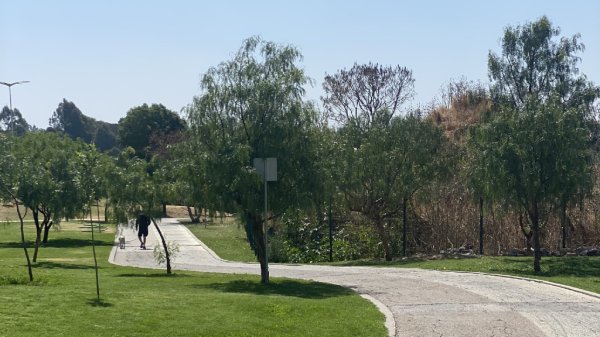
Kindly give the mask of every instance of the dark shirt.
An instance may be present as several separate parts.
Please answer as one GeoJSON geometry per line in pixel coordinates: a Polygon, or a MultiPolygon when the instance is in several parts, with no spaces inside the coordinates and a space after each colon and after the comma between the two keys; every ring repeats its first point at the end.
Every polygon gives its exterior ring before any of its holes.
{"type": "Polygon", "coordinates": [[[147,215],[143,214],[140,214],[137,219],[136,224],[137,225],[138,225],[140,230],[146,230],[147,232],[147,229],[151,222],[150,223],[150,219],[147,215]]]}

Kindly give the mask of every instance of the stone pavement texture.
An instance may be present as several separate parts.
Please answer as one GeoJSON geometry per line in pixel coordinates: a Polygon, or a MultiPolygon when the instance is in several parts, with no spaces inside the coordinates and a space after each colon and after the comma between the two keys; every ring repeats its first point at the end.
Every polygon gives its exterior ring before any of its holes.
{"type": "MultiPolygon", "coordinates": [[[[467,273],[398,268],[356,267],[338,267],[330,266],[269,264],[270,276],[310,280],[335,284],[351,288],[374,303],[386,316],[386,325],[390,336],[479,336],[525,336],[530,337],[547,336],[600,337],[600,295],[546,282],[476,273],[467,273]]],[[[259,264],[224,261],[199,240],[184,226],[174,219],[163,219],[158,223],[167,241],[177,243],[180,251],[172,262],[173,270],[180,270],[240,274],[260,274],[259,264]]],[[[152,268],[161,268],[153,258],[153,248],[159,244],[158,232],[151,225],[145,251],[141,249],[134,229],[126,228],[122,231],[126,239],[126,249],[120,249],[115,245],[109,258],[110,262],[119,265],[152,268]]]]}

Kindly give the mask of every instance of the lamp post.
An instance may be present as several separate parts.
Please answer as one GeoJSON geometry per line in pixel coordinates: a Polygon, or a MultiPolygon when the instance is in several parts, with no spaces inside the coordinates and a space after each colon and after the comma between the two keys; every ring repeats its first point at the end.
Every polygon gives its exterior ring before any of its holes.
{"type": "Polygon", "coordinates": [[[11,87],[14,85],[28,83],[31,81],[19,81],[17,82],[8,83],[6,82],[0,82],[0,84],[2,84],[8,87],[9,89],[9,101],[10,105],[9,106],[12,112],[12,100],[11,87]]]}
{"type": "Polygon", "coordinates": [[[0,82],[0,84],[7,86],[9,90],[9,101],[10,115],[9,124],[12,128],[12,121],[14,113],[13,114],[12,103],[12,96],[11,87],[14,85],[28,83],[31,81],[18,81],[16,82],[9,83],[5,82],[0,82]]]}

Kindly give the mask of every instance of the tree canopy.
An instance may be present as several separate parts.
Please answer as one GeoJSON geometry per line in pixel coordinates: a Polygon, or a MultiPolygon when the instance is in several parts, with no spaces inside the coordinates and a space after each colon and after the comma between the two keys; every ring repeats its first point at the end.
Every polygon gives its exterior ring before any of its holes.
{"type": "Polygon", "coordinates": [[[19,110],[15,108],[11,111],[8,106],[4,106],[0,114],[0,131],[10,132],[18,136],[22,135],[27,132],[31,130],[32,128],[23,117],[19,110]]]}
{"type": "Polygon", "coordinates": [[[145,104],[130,109],[125,117],[119,120],[118,129],[119,142],[124,147],[130,147],[134,149],[137,155],[144,158],[149,156],[153,145],[153,138],[159,138],[186,129],[185,123],[178,115],[161,104],[153,104],[150,106],[145,104]]]}
{"type": "Polygon", "coordinates": [[[204,162],[201,166],[205,171],[207,194],[214,204],[221,204],[228,209],[235,209],[244,214],[249,238],[261,263],[262,282],[268,282],[268,273],[264,251],[264,235],[262,227],[266,219],[261,215],[263,207],[263,189],[260,177],[252,166],[253,158],[277,157],[278,166],[278,180],[269,187],[269,204],[274,216],[295,205],[310,203],[311,187],[314,179],[309,130],[316,120],[314,110],[302,100],[305,85],[309,80],[297,63],[302,57],[296,48],[263,41],[259,38],[249,38],[232,59],[208,70],[202,79],[202,92],[187,109],[193,139],[197,146],[195,156],[204,162]]]}
{"type": "Polygon", "coordinates": [[[492,80],[492,94],[495,101],[494,115],[490,121],[482,126],[473,141],[478,155],[478,177],[486,177],[490,194],[518,207],[528,215],[534,242],[534,271],[540,271],[540,233],[543,222],[553,207],[577,197],[576,193],[591,188],[592,160],[591,145],[591,114],[594,101],[599,97],[600,91],[578,73],[577,65],[580,59],[575,54],[584,48],[578,41],[579,35],[554,41],[560,30],[552,25],[545,16],[538,21],[514,28],[506,28],[502,43],[502,57],[489,53],[489,73],[492,80]]]}
{"type": "Polygon", "coordinates": [[[49,120],[50,128],[55,131],[63,132],[72,139],[80,139],[89,144],[94,143],[100,151],[107,151],[113,149],[117,144],[117,126],[118,125],[96,120],[83,114],[77,106],[73,102],[63,99],[49,120]]]}

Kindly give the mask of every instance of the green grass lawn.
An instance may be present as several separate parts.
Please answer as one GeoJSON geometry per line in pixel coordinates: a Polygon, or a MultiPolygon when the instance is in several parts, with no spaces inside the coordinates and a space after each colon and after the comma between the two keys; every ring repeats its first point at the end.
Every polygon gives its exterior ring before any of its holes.
{"type": "MultiPolygon", "coordinates": [[[[12,224],[0,228],[0,336],[14,337],[27,336],[301,336],[385,336],[384,317],[373,305],[348,289],[332,285],[286,279],[272,279],[271,285],[261,285],[257,276],[209,274],[177,271],[173,276],[166,276],[164,271],[122,267],[111,265],[107,261],[113,240],[113,233],[97,234],[100,271],[101,303],[96,302],[95,280],[90,235],[76,230],[51,231],[48,246],[40,249],[39,260],[34,266],[34,284],[28,282],[23,251],[20,247],[18,225],[12,224]]],[[[33,239],[32,227],[28,226],[27,237],[33,239]]]]}
{"type": "Polygon", "coordinates": [[[245,262],[256,262],[257,260],[248,243],[244,228],[240,226],[235,218],[228,218],[222,223],[210,223],[207,225],[186,223],[187,228],[191,230],[197,237],[214,251],[220,257],[226,260],[245,262]]]}

